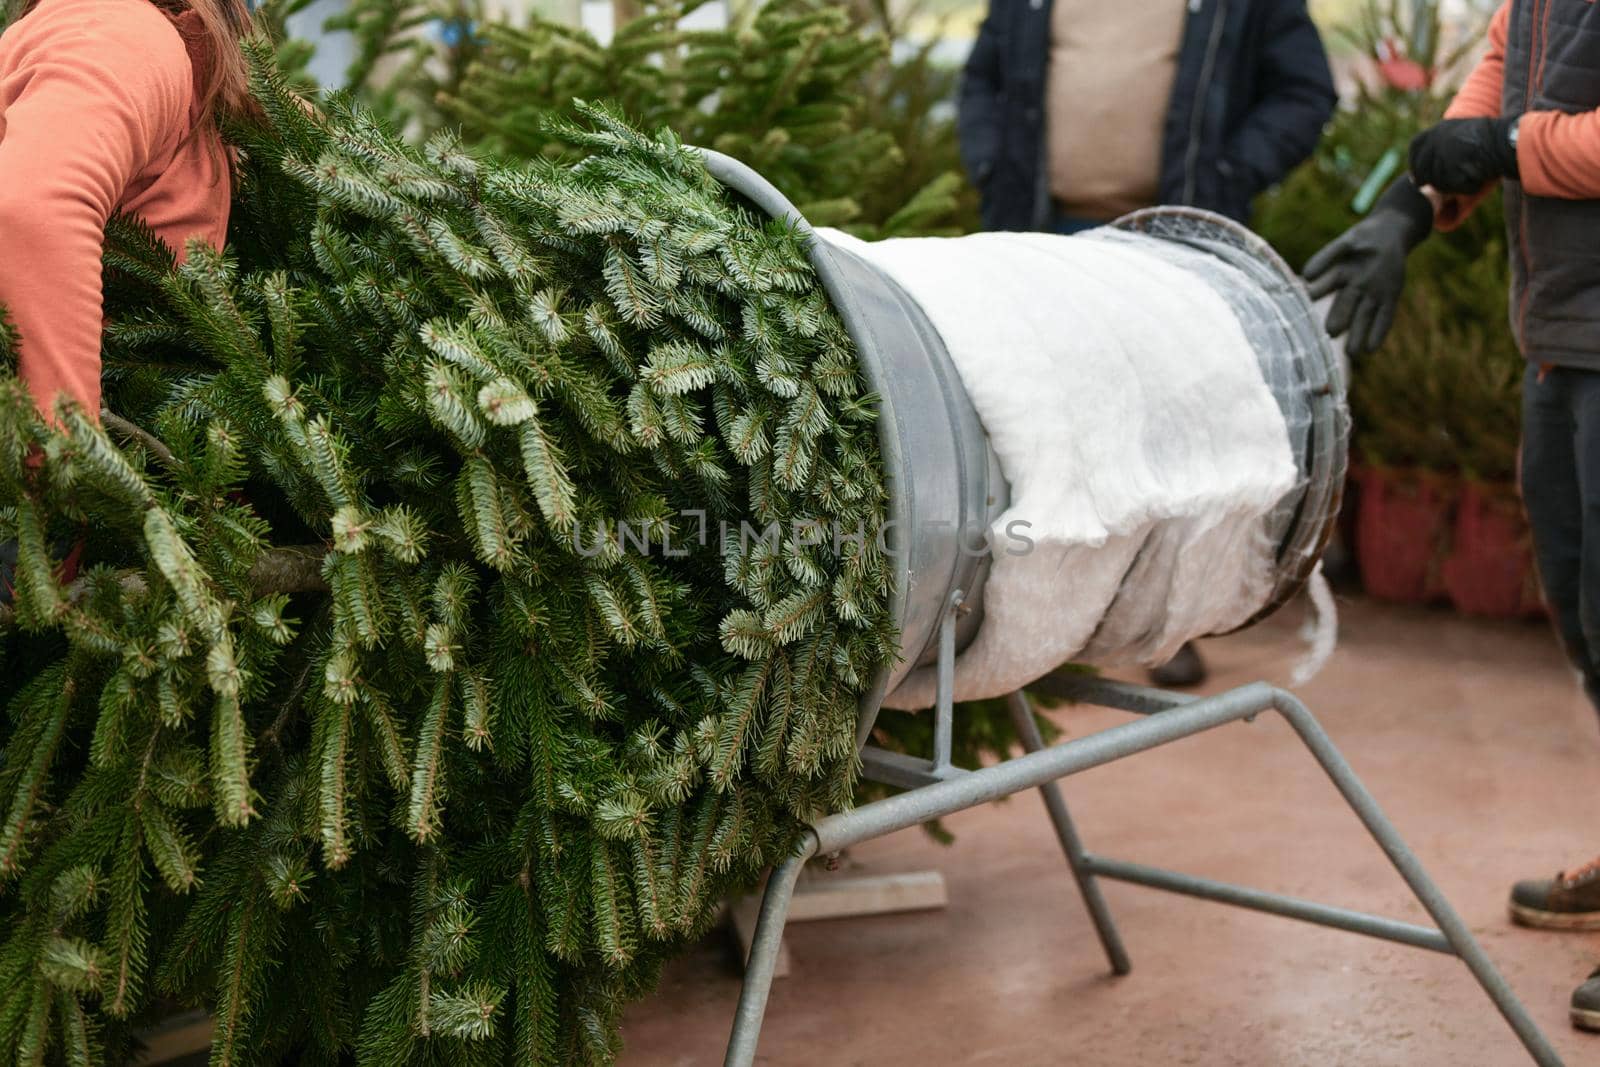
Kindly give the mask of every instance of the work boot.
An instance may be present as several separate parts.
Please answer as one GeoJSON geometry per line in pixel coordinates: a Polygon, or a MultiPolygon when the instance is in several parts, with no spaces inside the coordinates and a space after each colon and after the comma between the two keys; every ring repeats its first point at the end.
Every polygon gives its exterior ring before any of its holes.
{"type": "Polygon", "coordinates": [[[1573,1025],[1579,1029],[1592,1032],[1600,1032],[1600,968],[1597,968],[1586,981],[1574,991],[1570,1004],[1570,1015],[1573,1025]]]}
{"type": "MultiPolygon", "coordinates": [[[[1526,926],[1547,929],[1577,931],[1600,930],[1600,857],[1582,867],[1559,873],[1554,878],[1519,882],[1513,888],[1510,900],[1510,913],[1513,921],[1526,926]]],[[[1600,982],[1591,981],[1597,1001],[1595,1008],[1600,1011],[1600,982]]]]}
{"type": "Polygon", "coordinates": [[[1171,688],[1186,688],[1202,684],[1207,676],[1206,666],[1194,644],[1190,642],[1184,644],[1170,661],[1149,671],[1149,678],[1154,685],[1171,688]]]}

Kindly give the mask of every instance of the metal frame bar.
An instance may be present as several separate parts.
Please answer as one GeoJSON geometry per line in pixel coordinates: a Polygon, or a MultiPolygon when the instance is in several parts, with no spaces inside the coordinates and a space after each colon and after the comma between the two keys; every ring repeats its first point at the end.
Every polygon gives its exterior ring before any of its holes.
{"type": "Polygon", "coordinates": [[[952,767],[954,670],[956,630],[956,621],[964,600],[964,591],[958,588],[951,593],[941,618],[938,633],[938,654],[936,664],[936,697],[933,766],[934,773],[939,774],[952,767]]]}
{"type": "MultiPolygon", "coordinates": [[[[868,775],[910,790],[821,820],[805,831],[798,852],[774,870],[765,895],[724,1066],[753,1066],[789,905],[800,870],[807,860],[1032,788],[1041,789],[1066,857],[1115,973],[1128,973],[1130,963],[1095,879],[1105,877],[1265,912],[1460,957],[1539,1067],[1560,1067],[1562,1061],[1308,708],[1289,693],[1259,682],[1211,697],[1196,698],[1082,676],[1057,674],[1036,688],[1065,698],[1136,712],[1146,717],[1052,747],[1044,747],[1024,693],[1009,698],[1027,753],[973,772],[869,748],[862,754],[868,775]],[[1056,782],[1063,778],[1270,711],[1286,719],[1437,925],[1431,928],[1085,853],[1056,782]]],[[[948,713],[949,688],[942,686],[939,713],[948,713]]]]}
{"type": "MultiPolygon", "coordinates": [[[[1114,974],[1125,975],[1131,972],[1131,963],[1095,877],[1096,872],[1091,865],[1069,813],[1057,781],[1050,781],[1039,787],[1068,863],[1114,974]]],[[[1015,727],[1027,752],[1039,752],[1046,748],[1028,697],[1019,691],[1009,695],[1007,699],[1015,727]]]]}

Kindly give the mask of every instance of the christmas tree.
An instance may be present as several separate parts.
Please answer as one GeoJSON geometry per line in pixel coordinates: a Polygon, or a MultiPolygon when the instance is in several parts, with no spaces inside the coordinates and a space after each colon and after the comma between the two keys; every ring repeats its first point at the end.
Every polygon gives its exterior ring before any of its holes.
{"type": "MultiPolygon", "coordinates": [[[[363,104],[399,126],[425,135],[438,129],[446,122],[437,105],[439,99],[458,91],[467,72],[484,52],[485,41],[478,29],[487,21],[482,0],[349,0],[340,13],[325,21],[324,31],[350,33],[356,45],[355,55],[344,76],[344,87],[358,93],[363,104]]],[[[281,3],[297,3],[301,0],[276,0],[281,3]]]]}
{"type": "Polygon", "coordinates": [[[969,208],[958,170],[953,121],[929,116],[954,93],[954,76],[934,70],[926,46],[904,63],[890,56],[893,33],[873,31],[847,6],[815,0],[777,0],[737,8],[724,29],[684,27],[702,0],[682,4],[648,1],[604,45],[584,30],[533,13],[525,26],[489,17],[474,0],[351,0],[346,13],[329,26],[355,32],[359,58],[349,74],[349,85],[385,114],[424,130],[454,124],[468,142],[513,159],[576,158],[585,148],[565,138],[550,120],[567,112],[573,98],[602,101],[643,128],[670,127],[687,143],[724,152],[750,165],[783,191],[815,225],[845,225],[865,237],[955,232],[969,208]]]}
{"type": "Polygon", "coordinates": [[[19,543],[16,604],[0,624],[0,1053],[19,1062],[121,1063],[138,1027],[180,1006],[205,1005],[217,1018],[213,1063],[583,1064],[614,1058],[618,1013],[733,891],[790,848],[803,821],[850,802],[857,695],[896,652],[880,529],[885,506],[872,398],[793,229],[758,217],[718,186],[671,133],[647,137],[595,106],[554,136],[586,153],[579,163],[489,164],[445,134],[410,148],[368,113],[336,100],[313,116],[271,70],[271,49],[252,49],[267,124],[234,130],[243,170],[227,256],[196,246],[182,267],[133,222],[115,222],[107,245],[106,417],[61,406],[45,421],[10,372],[0,377],[0,539],[19,543]],[[56,563],[75,539],[87,568],[70,581],[56,563]]]}
{"type": "MultiPolygon", "coordinates": [[[[846,5],[806,0],[772,0],[760,5],[736,5],[728,26],[712,29],[683,26],[701,3],[642,2],[604,45],[580,28],[532,13],[524,26],[489,17],[475,0],[352,0],[332,26],[355,33],[358,59],[347,77],[359,97],[413,132],[452,123],[473,147],[510,159],[575,160],[588,150],[562,134],[573,98],[599,100],[646,128],[669,127],[689,143],[722,151],[749,164],[781,190],[814,225],[839,225],[862,237],[949,235],[976,227],[975,194],[961,178],[952,107],[959,73],[934,61],[935,37],[913,45],[907,24],[917,8],[894,12],[884,5],[846,5]]],[[[1019,741],[1004,701],[964,704],[954,723],[953,752],[958,764],[972,767],[1007,755],[1019,741]]],[[[928,751],[932,725],[923,717],[893,713],[880,717],[873,741],[890,749],[920,754],[928,751]]],[[[857,799],[884,796],[887,790],[864,782],[857,799]]],[[[1041,719],[1044,736],[1054,737],[1054,727],[1041,719]]]]}

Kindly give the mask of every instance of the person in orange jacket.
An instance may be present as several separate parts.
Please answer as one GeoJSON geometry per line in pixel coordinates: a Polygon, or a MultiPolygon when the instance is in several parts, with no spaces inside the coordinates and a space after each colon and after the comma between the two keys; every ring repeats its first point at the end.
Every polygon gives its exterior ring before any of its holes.
{"type": "MultiPolygon", "coordinates": [[[[242,0],[32,0],[0,36],[0,299],[19,338],[18,374],[46,415],[63,395],[97,418],[100,408],[103,230],[111,215],[123,212],[142,219],[181,259],[191,238],[220,248],[225,240],[231,196],[231,164],[215,119],[221,111],[250,108],[246,63],[238,44],[250,21],[242,0]]],[[[0,603],[9,598],[14,545],[0,545],[0,603]]]]}
{"type": "MultiPolygon", "coordinates": [[[[1443,121],[1415,138],[1410,149],[1410,174],[1391,187],[1371,214],[1315,256],[1305,270],[1315,296],[1336,294],[1327,317],[1330,333],[1347,335],[1347,351],[1356,356],[1378,348],[1392,323],[1404,283],[1406,255],[1435,228],[1452,228],[1497,184],[1503,184],[1512,268],[1511,317],[1516,340],[1526,358],[1521,483],[1544,591],[1564,646],[1591,701],[1600,709],[1600,10],[1592,0],[1507,0],[1490,21],[1487,51],[1451,104],[1443,121]]],[[[1600,859],[1546,878],[1519,882],[1511,892],[1510,914],[1520,924],[1559,930],[1600,930],[1600,859]]],[[[1575,1026],[1600,1032],[1599,968],[1572,995],[1570,1014],[1575,1026]]]]}

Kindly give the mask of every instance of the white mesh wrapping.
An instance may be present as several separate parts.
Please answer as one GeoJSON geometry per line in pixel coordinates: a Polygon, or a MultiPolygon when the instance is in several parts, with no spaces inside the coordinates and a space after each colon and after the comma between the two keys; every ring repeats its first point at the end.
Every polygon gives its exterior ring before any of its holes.
{"type": "MultiPolygon", "coordinates": [[[[1275,298],[1244,263],[1164,237],[1105,229],[1076,237],[1029,234],[985,234],[953,239],[905,239],[868,243],[825,229],[819,234],[875,264],[917,301],[943,340],[988,434],[1010,489],[1010,505],[990,529],[993,556],[979,633],[956,661],[956,700],[990,698],[1022,686],[1066,661],[1159,664],[1188,639],[1240,627],[1268,608],[1281,589],[1284,538],[1295,522],[1307,483],[1302,456],[1313,417],[1284,312],[1294,304],[1275,298]],[[1018,522],[1033,546],[1019,555],[1018,522]]],[[[913,671],[885,703],[900,708],[928,707],[934,698],[934,670],[913,671]]]]}

